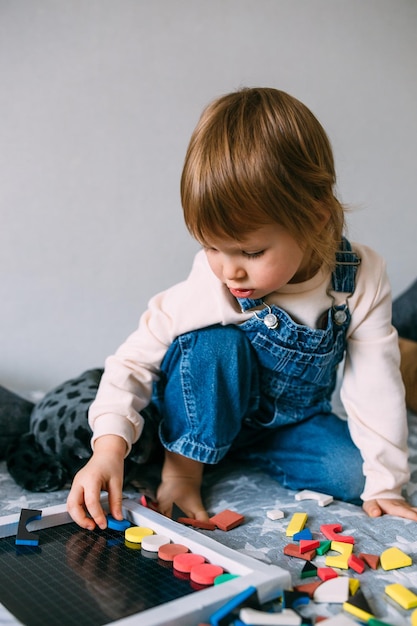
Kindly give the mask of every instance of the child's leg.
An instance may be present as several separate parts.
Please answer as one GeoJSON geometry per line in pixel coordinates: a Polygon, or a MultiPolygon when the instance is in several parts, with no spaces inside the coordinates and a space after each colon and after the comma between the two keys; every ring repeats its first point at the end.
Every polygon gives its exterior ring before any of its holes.
{"type": "Polygon", "coordinates": [[[172,344],[162,364],[161,375],[153,400],[161,416],[160,437],[166,451],[165,461],[162,473],[162,482],[158,492],[158,501],[164,512],[170,511],[173,501],[191,517],[205,519],[207,515],[202,504],[200,490],[204,463],[214,464],[224,457],[241,429],[243,419],[258,405],[258,385],[256,357],[244,333],[234,326],[214,326],[181,336],[172,344]]]}
{"type": "Polygon", "coordinates": [[[361,504],[360,496],[364,487],[364,478],[362,469],[363,461],[359,451],[351,439],[346,421],[332,414],[317,415],[307,420],[273,430],[266,430],[257,444],[249,447],[245,450],[241,449],[234,455],[243,458],[275,477],[285,487],[293,490],[308,489],[328,494],[340,500],[361,504]]]}

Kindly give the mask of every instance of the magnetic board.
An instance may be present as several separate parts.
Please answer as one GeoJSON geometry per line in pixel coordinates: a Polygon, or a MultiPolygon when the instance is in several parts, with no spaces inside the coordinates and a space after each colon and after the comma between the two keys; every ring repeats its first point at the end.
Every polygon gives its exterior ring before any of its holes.
{"type": "Polygon", "coordinates": [[[260,601],[265,602],[276,597],[280,591],[291,587],[290,573],[280,567],[263,563],[226,547],[200,532],[177,523],[131,500],[124,500],[122,513],[133,525],[150,527],[156,534],[167,536],[171,542],[184,544],[192,552],[204,556],[208,562],[218,565],[237,577],[219,585],[202,588],[192,584],[189,579],[174,572],[172,565],[140,550],[125,546],[123,533],[116,531],[85,531],[74,524],[66,511],[65,505],[43,509],[41,519],[28,523],[28,530],[39,534],[39,546],[15,546],[15,540],[20,514],[0,517],[0,603],[7,609],[8,623],[43,626],[47,623],[69,626],[113,624],[128,626],[140,623],[141,626],[195,626],[198,622],[207,620],[214,611],[234,596],[250,586],[257,587],[260,601]]]}

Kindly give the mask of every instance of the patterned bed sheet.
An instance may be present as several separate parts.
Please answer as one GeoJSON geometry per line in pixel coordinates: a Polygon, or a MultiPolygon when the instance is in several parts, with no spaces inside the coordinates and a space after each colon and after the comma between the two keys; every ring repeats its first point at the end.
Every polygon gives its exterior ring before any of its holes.
{"type": "MultiPolygon", "coordinates": [[[[363,573],[359,574],[352,570],[339,570],[339,574],[358,579],[363,593],[373,614],[381,621],[392,626],[410,626],[413,609],[405,609],[389,598],[385,591],[387,585],[398,583],[417,594],[417,524],[403,519],[385,516],[375,519],[368,518],[360,507],[335,500],[326,506],[319,506],[316,500],[295,500],[296,493],[285,489],[263,473],[247,467],[231,463],[223,467],[216,468],[206,473],[204,484],[204,497],[207,508],[213,514],[229,508],[245,515],[245,523],[227,532],[219,531],[201,531],[223,544],[254,558],[286,568],[290,571],[293,587],[314,580],[300,577],[305,560],[284,555],[284,546],[292,541],[286,534],[287,525],[295,512],[304,512],[308,515],[306,524],[315,538],[324,539],[320,532],[320,526],[324,524],[341,524],[343,535],[351,535],[355,538],[354,552],[378,555],[390,547],[396,547],[411,557],[413,565],[386,571],[380,567],[375,570],[367,566],[363,573]],[[283,511],[285,517],[275,520],[269,519],[267,512],[275,509],[283,511]]],[[[23,508],[40,509],[65,502],[69,490],[47,493],[33,493],[21,489],[8,474],[5,463],[0,462],[0,515],[7,515],[18,512],[23,508]]],[[[406,489],[406,496],[413,505],[417,506],[417,415],[409,413],[409,437],[411,480],[406,489]]],[[[302,609],[306,615],[329,617],[342,611],[341,603],[311,603],[302,609]]],[[[313,563],[319,567],[325,566],[325,556],[316,556],[313,563]]],[[[138,494],[132,489],[127,489],[125,495],[130,498],[137,498],[138,494]]],[[[0,624],[6,624],[3,620],[0,610],[0,624]]]]}

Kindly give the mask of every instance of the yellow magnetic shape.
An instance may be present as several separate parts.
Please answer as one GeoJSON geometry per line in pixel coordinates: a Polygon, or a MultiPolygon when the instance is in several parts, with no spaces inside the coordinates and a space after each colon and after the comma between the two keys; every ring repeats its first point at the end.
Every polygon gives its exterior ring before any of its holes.
{"type": "Polygon", "coordinates": [[[296,533],[302,531],[305,526],[308,517],[307,513],[298,512],[294,513],[287,527],[286,532],[286,536],[291,537],[296,533]]]}
{"type": "Polygon", "coordinates": [[[364,622],[368,622],[367,621],[375,616],[368,612],[358,607],[353,605],[348,602],[344,602],[343,605],[343,610],[358,618],[360,620],[364,622]]]}
{"type": "Polygon", "coordinates": [[[149,528],[140,526],[131,526],[125,530],[125,540],[130,543],[141,544],[143,538],[150,535],[155,534],[153,530],[149,528]]]}
{"type": "Polygon", "coordinates": [[[332,541],[330,549],[336,552],[338,552],[341,554],[334,556],[326,556],[325,561],[326,566],[333,567],[341,569],[348,569],[348,560],[353,550],[353,544],[342,542],[336,541],[332,541]]]}
{"type": "Polygon", "coordinates": [[[417,610],[414,610],[412,614],[411,615],[411,625],[413,626],[417,626],[417,610]]]}
{"type": "Polygon", "coordinates": [[[125,538],[124,545],[128,548],[134,550],[141,550],[141,543],[132,542],[128,541],[125,538]]]}
{"type": "Polygon", "coordinates": [[[357,592],[360,587],[360,583],[359,579],[355,578],[349,578],[349,587],[350,595],[353,596],[357,592]]]}
{"type": "Polygon", "coordinates": [[[385,593],[396,602],[404,609],[409,609],[417,607],[417,595],[402,585],[398,583],[394,583],[389,585],[385,587],[385,593]]]}
{"type": "Polygon", "coordinates": [[[385,571],[389,570],[396,569],[412,565],[412,560],[410,556],[406,554],[396,547],[391,547],[383,552],[380,556],[380,565],[385,571]]]}

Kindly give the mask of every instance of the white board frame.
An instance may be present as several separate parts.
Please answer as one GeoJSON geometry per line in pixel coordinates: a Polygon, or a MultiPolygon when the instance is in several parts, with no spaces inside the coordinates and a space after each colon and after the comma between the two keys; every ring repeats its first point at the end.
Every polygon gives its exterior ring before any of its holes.
{"type": "MultiPolygon", "coordinates": [[[[240,576],[220,585],[216,585],[161,605],[112,622],[112,626],[133,626],[139,624],[143,626],[195,626],[198,622],[207,621],[212,613],[236,595],[251,586],[256,587],[261,602],[266,602],[277,597],[282,590],[291,588],[290,572],[276,565],[270,565],[240,553],[191,528],[175,522],[164,516],[143,506],[131,499],[125,499],[123,503],[123,516],[135,525],[147,526],[153,529],[155,533],[167,535],[172,542],[185,544],[191,552],[202,554],[208,561],[221,566],[226,570],[240,576]]],[[[32,521],[28,525],[28,530],[33,531],[65,524],[72,522],[64,504],[43,509],[41,519],[32,521]]],[[[0,538],[16,535],[20,514],[0,517],[0,538]]],[[[0,611],[0,623],[19,624],[19,621],[1,605],[7,618],[3,618],[0,611]]]]}

